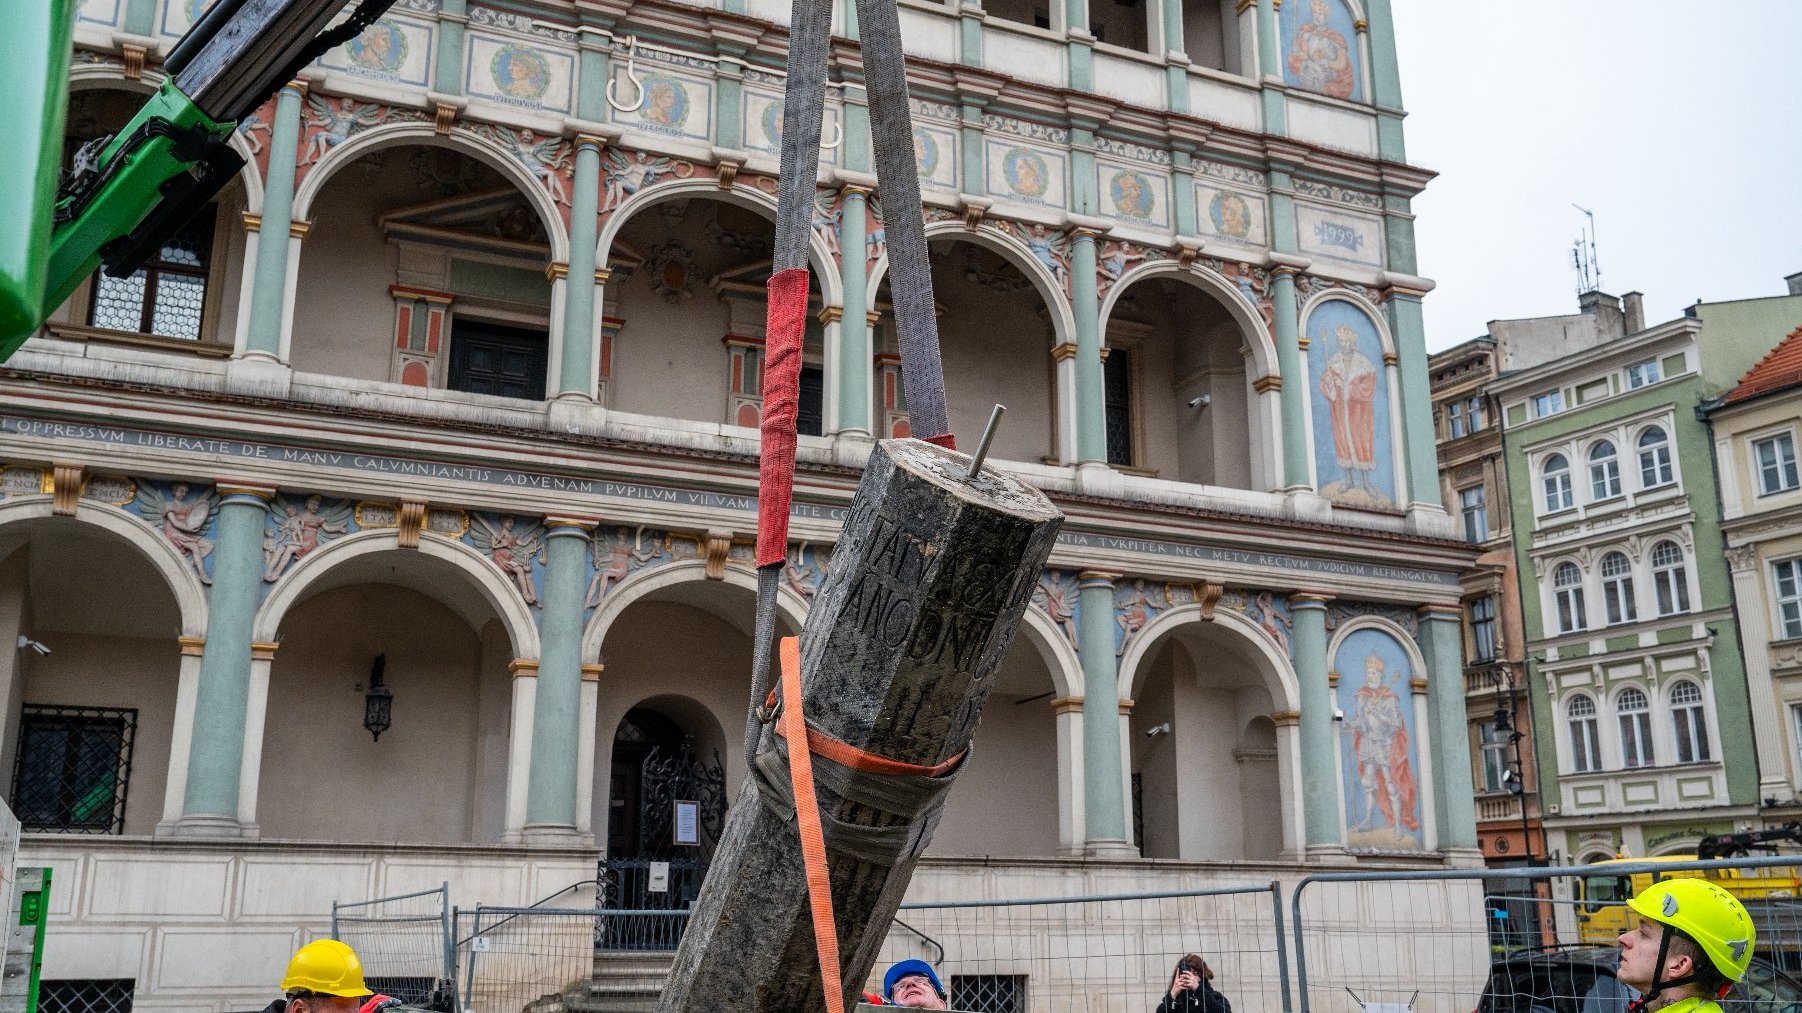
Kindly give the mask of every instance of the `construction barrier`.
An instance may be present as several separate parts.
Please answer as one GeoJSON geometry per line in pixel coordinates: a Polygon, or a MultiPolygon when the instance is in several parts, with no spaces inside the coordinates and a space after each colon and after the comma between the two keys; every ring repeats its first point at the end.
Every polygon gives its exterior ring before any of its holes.
{"type": "Polygon", "coordinates": [[[1789,1013],[1802,1007],[1802,977],[1791,976],[1802,950],[1802,903],[1797,902],[1797,856],[1767,856],[1710,861],[1653,860],[1564,867],[1411,871],[1359,871],[1309,876],[1297,882],[1290,897],[1288,926],[1293,937],[1298,1013],[1621,1013],[1633,992],[1615,980],[1615,938],[1635,922],[1624,901],[1657,879],[1705,875],[1741,895],[1758,930],[1749,982],[1722,1004],[1729,1013],[1789,1013]]]}
{"type": "Polygon", "coordinates": [[[452,952],[452,925],[447,883],[440,888],[355,902],[333,902],[331,917],[331,936],[350,945],[359,954],[368,984],[374,990],[414,1004],[450,1007],[453,997],[455,976],[452,952]]]}
{"type": "Polygon", "coordinates": [[[1288,1009],[1289,983],[1279,883],[1167,892],[998,900],[904,903],[888,934],[875,973],[896,961],[916,957],[934,964],[949,992],[951,1008],[979,1013],[1149,1013],[1166,995],[1177,961],[1188,953],[1200,954],[1214,974],[1213,984],[1242,1013],[1288,1009]]]}
{"type": "Polygon", "coordinates": [[[457,912],[456,955],[461,972],[460,1009],[477,1013],[515,1013],[536,1008],[559,1009],[563,992],[582,985],[589,978],[594,962],[598,911],[592,907],[478,907],[457,912]]]}

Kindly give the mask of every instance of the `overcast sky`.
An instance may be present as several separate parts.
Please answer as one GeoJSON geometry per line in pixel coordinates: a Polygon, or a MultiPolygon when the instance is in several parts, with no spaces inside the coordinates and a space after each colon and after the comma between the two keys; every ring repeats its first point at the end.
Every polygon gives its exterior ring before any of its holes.
{"type": "Polygon", "coordinates": [[[1415,203],[1421,272],[1439,285],[1425,300],[1428,349],[1439,350],[1482,333],[1488,320],[1575,312],[1576,279],[1569,251],[1584,222],[1573,202],[1595,212],[1604,291],[1645,293],[1648,324],[1672,318],[1698,298],[1709,301],[1782,294],[1784,275],[1802,271],[1802,0],[1518,0],[1508,3],[1461,0],[1392,0],[1399,49],[1409,161],[1440,173],[1415,203]]]}

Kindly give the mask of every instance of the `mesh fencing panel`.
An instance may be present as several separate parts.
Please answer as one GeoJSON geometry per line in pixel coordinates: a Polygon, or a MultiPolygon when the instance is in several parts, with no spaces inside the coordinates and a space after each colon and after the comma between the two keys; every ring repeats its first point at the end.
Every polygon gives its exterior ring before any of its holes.
{"type": "Polygon", "coordinates": [[[360,902],[333,904],[332,935],[356,950],[368,979],[379,979],[391,990],[384,993],[411,1003],[425,1004],[451,989],[448,977],[449,915],[447,905],[447,887],[360,902]]]}
{"type": "Polygon", "coordinates": [[[462,972],[461,1007],[474,1013],[516,1013],[531,1008],[561,1009],[561,995],[588,982],[594,963],[598,911],[591,906],[580,908],[481,907],[457,914],[457,954],[462,972]]]}
{"type": "Polygon", "coordinates": [[[1283,1010],[1286,968],[1272,885],[1218,891],[1100,896],[1083,898],[903,905],[886,938],[870,989],[880,990],[880,972],[896,961],[916,957],[932,963],[956,997],[976,1000],[968,1009],[1002,1009],[1036,1013],[1143,1013],[1156,1007],[1167,993],[1177,961],[1190,952],[1201,955],[1215,975],[1213,983],[1240,1010],[1283,1010]]]}

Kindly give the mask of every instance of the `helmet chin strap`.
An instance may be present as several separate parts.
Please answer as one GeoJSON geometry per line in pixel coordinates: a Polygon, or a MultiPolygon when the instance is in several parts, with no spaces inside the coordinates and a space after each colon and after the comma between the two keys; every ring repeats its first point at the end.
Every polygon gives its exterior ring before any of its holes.
{"type": "Polygon", "coordinates": [[[1630,1003],[1626,1013],[1646,1013],[1649,1006],[1665,989],[1688,984],[1697,980],[1699,975],[1692,973],[1678,978],[1667,980],[1662,979],[1663,968],[1668,954],[1671,937],[1677,930],[1667,925],[1662,933],[1653,976],[1649,989],[1639,998],[1630,1003]]]}

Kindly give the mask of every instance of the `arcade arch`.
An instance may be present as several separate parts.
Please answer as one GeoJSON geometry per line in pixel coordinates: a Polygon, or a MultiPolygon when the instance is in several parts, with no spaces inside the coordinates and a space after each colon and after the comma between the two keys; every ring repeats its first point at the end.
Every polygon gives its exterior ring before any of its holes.
{"type": "Polygon", "coordinates": [[[444,138],[408,124],[373,128],[335,147],[302,146],[302,168],[317,158],[296,192],[294,218],[310,222],[304,243],[299,243],[290,335],[283,340],[283,355],[297,370],[375,381],[533,400],[543,399],[561,324],[546,267],[566,255],[568,241],[560,215],[545,188],[517,161],[487,142],[455,132],[444,138]]]}
{"type": "Polygon", "coordinates": [[[1127,273],[1108,295],[1101,310],[1108,357],[1103,367],[1109,391],[1109,462],[1142,468],[1176,481],[1251,490],[1270,490],[1281,485],[1276,458],[1281,422],[1278,388],[1260,379],[1279,375],[1268,330],[1255,308],[1223,279],[1204,270],[1161,261],[1127,273]]]}
{"type": "MultiPolygon", "coordinates": [[[[762,415],[761,369],[767,316],[767,288],[774,242],[774,207],[762,193],[741,186],[724,192],[714,182],[678,181],[640,192],[615,211],[600,239],[600,261],[608,272],[603,305],[602,399],[611,410],[633,416],[755,428],[762,415]]],[[[804,339],[799,430],[804,435],[823,435],[828,385],[835,376],[837,323],[822,321],[821,309],[837,305],[838,277],[830,251],[819,246],[817,232],[810,250],[809,309],[804,339]]]]}
{"type": "Polygon", "coordinates": [[[304,559],[277,582],[254,621],[257,642],[278,644],[272,660],[253,660],[249,729],[261,729],[260,750],[247,764],[257,790],[240,807],[254,813],[266,838],[469,843],[494,841],[504,833],[513,684],[510,664],[515,657],[537,657],[537,635],[527,608],[488,564],[461,545],[426,535],[416,550],[400,549],[391,530],[348,535],[304,559]],[[363,699],[378,655],[393,698],[393,725],[377,739],[362,727],[363,699]],[[321,782],[335,785],[329,794],[314,790],[321,782]]]}
{"type": "Polygon", "coordinates": [[[1122,734],[1131,758],[1133,825],[1140,828],[1140,851],[1146,858],[1267,861],[1297,850],[1299,821],[1296,748],[1292,725],[1279,724],[1276,716],[1296,710],[1296,679],[1280,649],[1265,632],[1236,612],[1217,610],[1212,620],[1202,620],[1198,605],[1166,611],[1129,641],[1121,661],[1121,693],[1134,702],[1122,734]]]}

